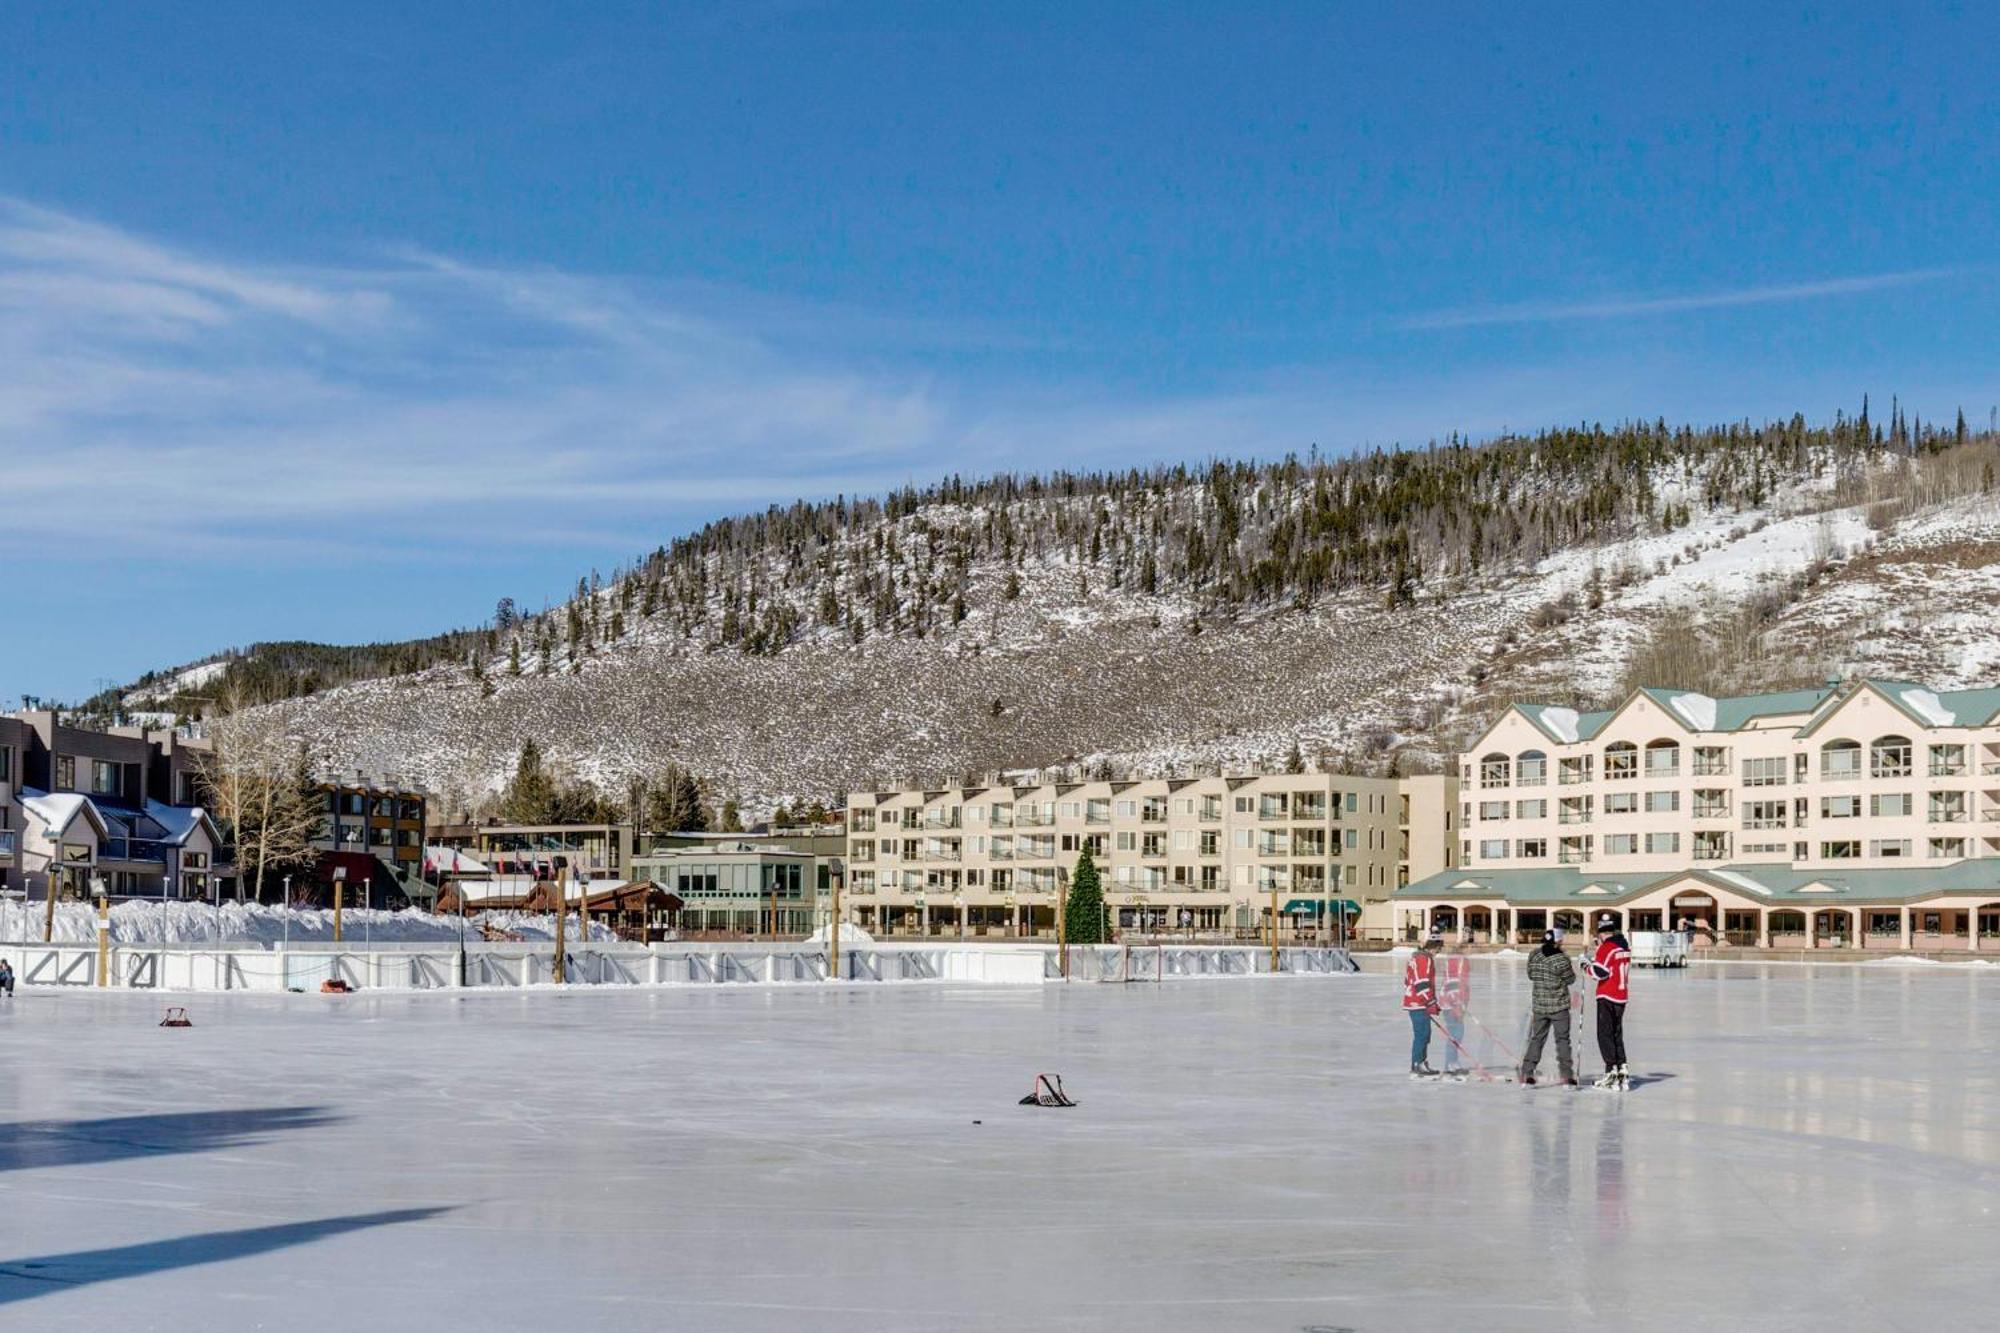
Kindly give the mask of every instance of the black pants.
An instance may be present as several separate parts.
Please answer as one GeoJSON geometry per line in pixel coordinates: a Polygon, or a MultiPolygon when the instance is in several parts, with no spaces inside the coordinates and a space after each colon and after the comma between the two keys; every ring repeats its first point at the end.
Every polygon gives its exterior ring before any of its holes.
{"type": "Polygon", "coordinates": [[[1625,1004],[1600,997],[1597,1001],[1597,1038],[1600,1054],[1607,1069],[1622,1067],[1627,1063],[1623,1032],[1625,1004]]]}

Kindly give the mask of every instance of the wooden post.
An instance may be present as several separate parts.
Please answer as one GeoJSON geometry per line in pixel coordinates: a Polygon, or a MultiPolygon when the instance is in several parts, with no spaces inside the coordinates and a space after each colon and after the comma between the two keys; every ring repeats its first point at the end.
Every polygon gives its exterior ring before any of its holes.
{"type": "Polygon", "coordinates": [[[345,877],[344,867],[337,870],[334,880],[334,905],[333,942],[337,945],[343,941],[343,918],[345,877]]]}
{"type": "Polygon", "coordinates": [[[553,980],[556,984],[563,984],[566,979],[566,896],[565,883],[567,871],[566,858],[556,857],[554,863],[555,913],[553,980]]]}
{"type": "Polygon", "coordinates": [[[97,987],[104,988],[109,986],[109,941],[110,929],[108,896],[100,891],[98,898],[97,945],[97,987]]]}
{"type": "Polygon", "coordinates": [[[56,900],[60,880],[62,844],[58,841],[55,846],[55,853],[51,858],[45,881],[45,900],[44,943],[52,943],[56,900]]]}

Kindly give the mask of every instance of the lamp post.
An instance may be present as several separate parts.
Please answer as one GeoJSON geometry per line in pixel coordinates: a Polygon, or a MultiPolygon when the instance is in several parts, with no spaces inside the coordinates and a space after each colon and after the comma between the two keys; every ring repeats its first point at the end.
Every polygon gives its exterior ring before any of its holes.
{"type": "Polygon", "coordinates": [[[289,990],[289,928],[292,911],[291,874],[282,877],[282,890],[283,896],[281,904],[282,922],[282,942],[280,956],[280,976],[281,988],[289,990]]]}
{"type": "Polygon", "coordinates": [[[333,872],[334,901],[333,942],[338,945],[343,941],[343,916],[346,869],[345,865],[335,865],[333,872]]]}

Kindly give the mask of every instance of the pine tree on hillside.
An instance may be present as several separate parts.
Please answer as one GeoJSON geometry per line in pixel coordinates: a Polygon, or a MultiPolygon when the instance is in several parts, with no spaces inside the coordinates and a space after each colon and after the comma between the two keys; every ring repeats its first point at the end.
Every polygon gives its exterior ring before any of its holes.
{"type": "Polygon", "coordinates": [[[1306,770],[1305,762],[1300,745],[1295,739],[1286,756],[1284,763],[1284,773],[1289,774],[1303,774],[1306,770]]]}
{"type": "Polygon", "coordinates": [[[1067,942],[1074,944],[1109,943],[1107,913],[1099,876],[1090,847],[1086,841],[1079,854],[1072,877],[1065,911],[1065,933],[1067,942]]]}
{"type": "Polygon", "coordinates": [[[530,737],[521,746],[514,775],[503,792],[498,807],[501,819],[510,823],[537,824],[552,822],[558,801],[557,785],[544,767],[539,745],[530,737]]]}

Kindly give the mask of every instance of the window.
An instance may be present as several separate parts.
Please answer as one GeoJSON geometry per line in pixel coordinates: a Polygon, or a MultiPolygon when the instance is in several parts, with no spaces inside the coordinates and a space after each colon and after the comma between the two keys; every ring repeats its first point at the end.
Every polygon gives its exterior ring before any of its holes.
{"type": "Polygon", "coordinates": [[[1131,818],[1137,816],[1137,802],[1132,800],[1118,800],[1114,807],[1116,816],[1120,818],[1131,818]]]}
{"type": "Polygon", "coordinates": [[[60,790],[75,790],[75,762],[73,756],[57,755],[53,759],[54,769],[53,787],[60,790]]]}
{"type": "Polygon", "coordinates": [[[1516,807],[1516,818],[1524,820],[1545,818],[1547,814],[1547,804],[1546,799],[1538,798],[1536,799],[1518,801],[1516,807]]]}
{"type": "Polygon", "coordinates": [[[1246,796],[1235,796],[1234,801],[1234,809],[1236,813],[1243,814],[1251,813],[1254,809],[1254,803],[1253,798],[1246,796]]]}
{"type": "Polygon", "coordinates": [[[1516,764],[1517,784],[1524,787],[1545,785],[1547,778],[1547,756],[1541,751],[1527,751],[1518,756],[1516,764]]]}
{"type": "Polygon", "coordinates": [[[1607,815],[1636,813],[1638,809],[1638,794],[1634,792],[1607,793],[1604,800],[1604,811],[1607,815]]]}
{"type": "Polygon", "coordinates": [[[1232,846],[1241,849],[1249,849],[1253,844],[1253,831],[1249,829],[1234,829],[1232,833],[1232,846]]]}
{"type": "Polygon", "coordinates": [[[1504,800],[1484,801],[1480,803],[1479,816],[1481,820],[1490,821],[1503,821],[1509,818],[1510,804],[1504,800]]]}
{"type": "Polygon", "coordinates": [[[1651,832],[1645,836],[1645,848],[1647,853],[1653,855],[1679,854],[1680,848],[1680,835],[1676,832],[1651,832]]]}
{"type": "Polygon", "coordinates": [[[1537,859],[1546,858],[1548,854],[1548,844],[1545,838],[1521,839],[1516,846],[1516,856],[1525,859],[1537,859]]]}
{"type": "Polygon", "coordinates": [[[1645,771],[1648,778],[1677,777],[1680,770],[1680,746],[1671,740],[1657,740],[1648,744],[1645,754],[1645,771]]]}
{"type": "Polygon", "coordinates": [[[1742,764],[1744,786],[1783,786],[1786,781],[1784,757],[1745,759],[1742,764]]]}
{"type": "Polygon", "coordinates": [[[1594,768],[1594,756],[1586,755],[1571,758],[1567,757],[1559,760],[1558,769],[1558,782],[1564,785],[1587,783],[1592,780],[1594,768]]]}
{"type": "Polygon", "coordinates": [[[1511,760],[1507,755],[1495,753],[1484,756],[1480,761],[1480,784],[1482,788],[1504,787],[1510,784],[1511,776],[1511,760]]]}
{"type": "Polygon", "coordinates": [[[1592,857],[1593,839],[1591,835],[1563,837],[1559,841],[1558,860],[1562,863],[1578,864],[1590,861],[1592,857]]]}
{"type": "Polygon", "coordinates": [[[1694,776],[1724,776],[1730,772],[1729,752],[1726,747],[1712,746],[1696,746],[1693,751],[1692,772],[1694,776]]]}
{"type": "Polygon", "coordinates": [[[1730,794],[1726,789],[1697,789],[1694,793],[1693,815],[1698,819],[1727,819],[1731,812],[1730,794]]]}
{"type": "Polygon", "coordinates": [[[1603,848],[1606,856],[1635,855],[1638,847],[1638,835],[1630,833],[1608,834],[1603,839],[1603,848]]]}
{"type": "Polygon", "coordinates": [[[1175,850],[1182,851],[1192,850],[1194,843],[1194,830],[1188,829],[1175,829],[1173,833],[1173,845],[1175,850]]]}
{"type": "Polygon", "coordinates": [[[1221,819],[1223,814],[1222,799],[1219,795],[1204,795],[1201,799],[1200,818],[1205,821],[1217,821],[1221,819]]]}
{"type": "MultiPolygon", "coordinates": [[[[1966,770],[1965,747],[1961,744],[1943,744],[1929,746],[1929,772],[1931,776],[1955,776],[1964,774],[1966,770]]],[[[0,779],[4,779],[4,773],[0,773],[0,779]]]]}
{"type": "Polygon", "coordinates": [[[1861,809],[1860,797],[1856,796],[1831,796],[1821,798],[1820,816],[1826,819],[1842,819],[1859,817],[1861,809]]]}
{"type": "Polygon", "coordinates": [[[1928,854],[1931,859],[1962,859],[1966,853],[1966,840],[1962,838],[1930,838],[1928,842],[1928,854]]]}
{"type": "Polygon", "coordinates": [[[1199,854],[1205,857],[1211,857],[1219,855],[1219,834],[1214,831],[1204,831],[1200,833],[1199,854]]]}
{"type": "Polygon", "coordinates": [[[12,778],[12,748],[0,746],[0,782],[10,782],[12,778]]]}
{"type": "Polygon", "coordinates": [[[1479,856],[1484,860],[1506,859],[1508,855],[1509,843],[1504,839],[1480,840],[1479,847],[1479,856]]]}
{"type": "Polygon", "coordinates": [[[1928,804],[1928,822],[1964,822],[1967,816],[1966,793],[1958,791],[1930,792],[1928,804]]]}
{"type": "Polygon", "coordinates": [[[1892,735],[1875,739],[1870,748],[1870,774],[1877,778],[1909,777],[1913,771],[1913,746],[1908,737],[1892,735]]]}
{"type": "Polygon", "coordinates": [[[1558,822],[1562,824],[1579,824],[1591,822],[1593,809],[1594,798],[1588,796],[1562,798],[1559,804],[1558,822]]]}
{"type": "Polygon", "coordinates": [[[1623,780],[1635,778],[1638,771],[1638,750],[1636,745],[1626,742],[1619,742],[1606,747],[1604,758],[1604,776],[1606,780],[1623,780]]]}
{"type": "Polygon", "coordinates": [[[1116,850],[1123,852],[1129,852],[1136,849],[1136,834],[1131,831],[1120,831],[1115,834],[1116,842],[1116,850]]]}
{"type": "Polygon", "coordinates": [[[1824,780],[1839,781],[1857,780],[1861,775],[1861,748],[1858,742],[1847,740],[1836,740],[1825,743],[1821,749],[1821,776],[1824,780]]]}
{"type": "Polygon", "coordinates": [[[1680,793],[1676,791],[1652,791],[1645,794],[1645,808],[1648,814],[1678,813],[1680,807],[1680,793]]]}
{"type": "Polygon", "coordinates": [[[1703,861],[1727,860],[1729,854],[1729,835],[1726,831],[1716,831],[1701,831],[1694,834],[1693,854],[1694,860],[1703,861]]]}
{"type": "Polygon", "coordinates": [[[1909,839],[1883,839],[1871,841],[1868,853],[1874,857],[1893,858],[1897,857],[1906,858],[1911,855],[1911,844],[1909,839]]]}
{"type": "Polygon", "coordinates": [[[1761,830],[1780,829],[1786,827],[1787,801],[1779,800],[1746,801],[1743,805],[1743,828],[1747,830],[1761,830]]]}
{"type": "Polygon", "coordinates": [[[1890,793],[1870,795],[1870,814],[1874,817],[1909,817],[1913,812],[1913,796],[1909,793],[1890,793]]]}
{"type": "Polygon", "coordinates": [[[1173,799],[1174,811],[1177,815],[1192,817],[1195,813],[1195,798],[1181,797],[1173,799]]]}
{"type": "Polygon", "coordinates": [[[1741,851],[1746,856],[1770,855],[1783,856],[1787,850],[1787,844],[1783,842],[1747,842],[1741,845],[1741,851]]]}
{"type": "Polygon", "coordinates": [[[97,795],[116,796],[121,794],[121,772],[119,764],[93,759],[90,764],[91,780],[91,792],[97,795]]]}
{"type": "Polygon", "coordinates": [[[1861,844],[1854,840],[1821,842],[1821,859],[1855,859],[1859,857],[1861,844]]]}

